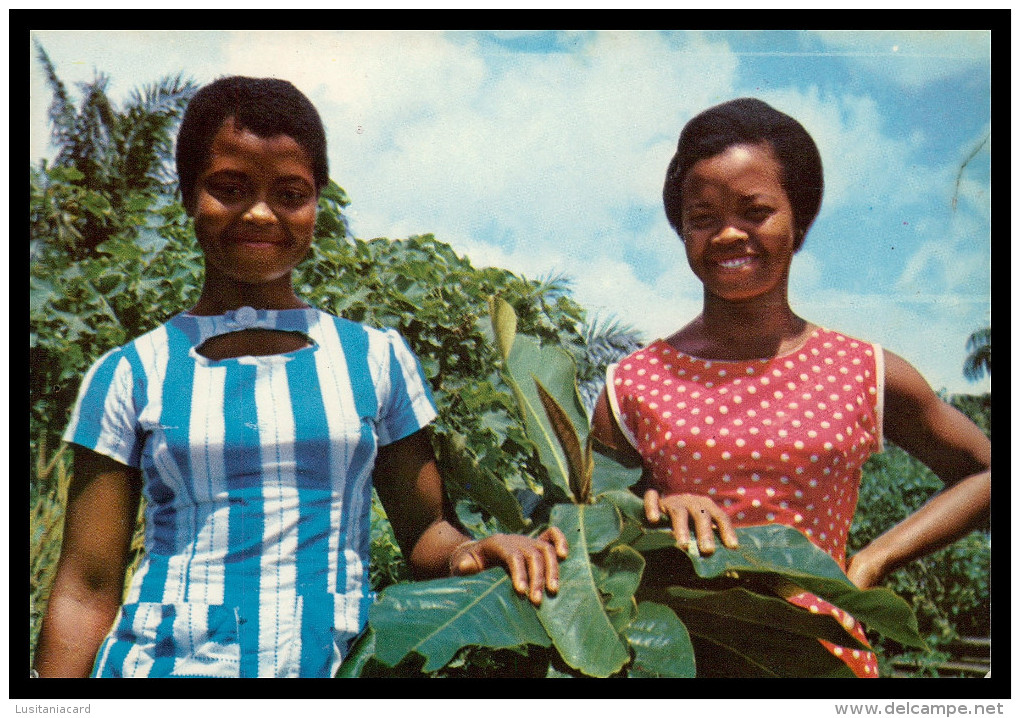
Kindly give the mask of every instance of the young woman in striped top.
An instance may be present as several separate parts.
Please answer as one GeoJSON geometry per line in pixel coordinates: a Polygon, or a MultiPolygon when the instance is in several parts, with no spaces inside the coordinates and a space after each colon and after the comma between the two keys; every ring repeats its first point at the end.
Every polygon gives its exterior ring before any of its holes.
{"type": "Polygon", "coordinates": [[[189,104],[178,137],[177,162],[182,194],[205,259],[205,280],[198,304],[160,327],[100,358],[86,376],[65,438],[76,449],[61,557],[37,652],[36,667],[40,676],[239,677],[330,677],[365,624],[372,595],[368,579],[371,489],[375,486],[413,573],[420,578],[473,573],[493,565],[505,565],[518,592],[538,604],[545,590],[555,593],[567,542],[557,529],[538,537],[498,535],[471,542],[444,515],[442,488],[426,429],[437,413],[418,362],[396,331],[365,327],[310,307],[293,291],[291,276],[312,242],[318,195],[328,180],[324,129],[316,109],[294,86],[281,80],[230,77],[205,86],[189,104]],[[121,606],[129,544],[141,495],[146,497],[145,555],[121,606]]]}

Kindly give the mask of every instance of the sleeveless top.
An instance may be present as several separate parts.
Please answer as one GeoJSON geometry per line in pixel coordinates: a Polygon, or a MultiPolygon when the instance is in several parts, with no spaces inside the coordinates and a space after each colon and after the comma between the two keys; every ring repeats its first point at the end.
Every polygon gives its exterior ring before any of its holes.
{"type": "Polygon", "coordinates": [[[437,416],[427,383],[415,357],[397,332],[366,327],[315,309],[260,310],[244,307],[221,316],[177,315],[167,323],[100,358],[85,377],[64,439],[141,470],[146,500],[145,552],[118,618],[97,656],[94,676],[331,677],[365,622],[373,598],[369,578],[372,473],[378,448],[416,432],[437,416]],[[311,345],[289,353],[210,360],[196,350],[210,337],[251,327],[304,333],[311,345]]]}
{"type": "MultiPolygon", "coordinates": [[[[664,494],[690,493],[710,496],[739,527],[777,523],[795,527],[845,569],[847,537],[856,506],[863,462],[873,453],[881,450],[884,371],[881,347],[821,327],[810,333],[802,346],[782,356],[751,360],[707,360],[686,355],[660,339],[608,367],[607,396],[618,425],[642,458],[652,487],[664,494]]],[[[834,611],[846,628],[861,629],[851,617],[810,594],[801,594],[794,602],[814,611],[834,611]]],[[[877,676],[873,654],[861,652],[868,662],[852,668],[860,675],[877,676]]]]}

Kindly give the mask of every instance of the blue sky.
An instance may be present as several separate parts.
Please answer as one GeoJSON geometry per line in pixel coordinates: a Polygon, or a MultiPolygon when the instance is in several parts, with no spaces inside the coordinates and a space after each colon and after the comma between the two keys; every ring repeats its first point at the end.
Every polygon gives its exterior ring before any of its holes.
{"type": "MultiPolygon", "coordinates": [[[[493,263],[533,278],[562,273],[573,279],[574,297],[594,313],[613,316],[640,329],[648,340],[677,330],[700,311],[700,288],[660,207],[662,179],[683,123],[703,108],[737,96],[757,96],[800,120],[819,144],[827,177],[821,213],[792,267],[791,300],[795,311],[811,321],[879,343],[913,362],[935,388],[959,392],[989,391],[991,379],[969,384],[961,372],[968,334],[990,322],[990,36],[983,31],[540,31],[460,32],[292,31],[41,31],[35,32],[66,82],[91,79],[95,70],[111,75],[110,94],[122,98],[133,88],[178,71],[202,83],[224,74],[273,75],[291,80],[317,104],[328,130],[332,177],[349,192],[352,231],[360,238],[433,233],[480,266],[493,263]]],[[[49,95],[33,59],[30,160],[48,154],[46,116],[49,95]]]]}

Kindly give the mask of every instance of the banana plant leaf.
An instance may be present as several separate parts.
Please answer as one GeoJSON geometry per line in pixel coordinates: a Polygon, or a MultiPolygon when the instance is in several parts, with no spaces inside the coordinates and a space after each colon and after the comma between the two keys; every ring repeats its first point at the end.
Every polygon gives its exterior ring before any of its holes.
{"type": "Polygon", "coordinates": [[[490,314],[497,347],[504,359],[504,379],[512,389],[524,423],[525,433],[536,448],[546,470],[542,479],[547,499],[554,502],[569,501],[571,496],[569,462],[544,407],[536,383],[540,383],[562,410],[566,423],[572,424],[577,436],[587,436],[589,426],[576,385],[576,366],[572,357],[562,348],[554,346],[540,346],[538,340],[528,335],[516,335],[516,317],[508,303],[501,299],[493,298],[490,302],[490,314]]]}
{"type": "MultiPolygon", "coordinates": [[[[746,630],[753,632],[762,628],[781,627],[784,631],[809,638],[818,638],[853,649],[870,650],[869,646],[862,644],[842,627],[838,620],[827,614],[817,614],[806,611],[778,597],[767,596],[741,587],[719,590],[694,589],[675,586],[665,588],[669,604],[685,622],[694,614],[699,614],[692,621],[708,624],[712,621],[723,623],[739,622],[746,625],[746,630]]],[[[660,592],[656,592],[656,597],[662,600],[660,592]]]]}
{"type": "MultiPolygon", "coordinates": [[[[785,602],[738,589],[710,593],[718,594],[710,597],[688,599],[687,590],[672,588],[655,596],[675,611],[691,635],[700,677],[853,677],[853,673],[846,664],[827,650],[817,639],[785,621],[797,610],[785,602]],[[729,603],[730,601],[769,604],[756,610],[729,603]],[[770,622],[767,614],[771,610],[775,610],[770,622]]],[[[813,618],[821,617],[799,612],[813,618]]]]}
{"type": "MultiPolygon", "coordinates": [[[[736,529],[739,542],[738,549],[728,549],[718,541],[715,553],[709,556],[701,556],[693,544],[683,549],[698,576],[709,579],[727,575],[756,574],[773,574],[784,579],[848,612],[868,627],[906,646],[928,649],[919,633],[916,616],[906,602],[889,589],[883,587],[861,590],[852,584],[835,561],[794,528],[776,524],[736,529]]],[[[610,492],[603,497],[614,502],[624,519],[623,535],[632,547],[644,553],[677,545],[670,529],[641,526],[644,506],[638,497],[629,498],[626,492],[610,492]]]]}
{"type": "Polygon", "coordinates": [[[550,640],[532,605],[514,592],[507,572],[502,568],[495,568],[473,575],[394,585],[388,588],[370,611],[370,621],[375,639],[375,656],[386,665],[394,666],[410,653],[415,652],[426,658],[423,671],[434,671],[447,664],[461,648],[468,645],[501,648],[530,644],[549,646],[550,640]]]}
{"type": "Polygon", "coordinates": [[[872,629],[904,645],[925,649],[926,645],[919,635],[916,617],[906,602],[888,588],[874,588],[863,591],[852,584],[838,564],[797,530],[787,526],[771,525],[737,530],[740,547],[732,550],[720,545],[713,555],[701,557],[696,551],[688,552],[698,576],[712,578],[731,572],[777,573],[804,589],[843,609],[872,629]]]}
{"type": "Polygon", "coordinates": [[[637,607],[637,617],[622,631],[634,653],[634,659],[628,670],[628,676],[635,678],[690,678],[696,676],[696,668],[693,645],[686,627],[669,607],[652,601],[641,601],[637,607]]]}
{"type": "Polygon", "coordinates": [[[559,503],[551,512],[550,521],[564,533],[570,545],[570,553],[560,564],[560,585],[558,594],[544,598],[538,610],[538,617],[567,666],[593,677],[607,677],[619,671],[630,660],[630,653],[603,607],[594,566],[588,554],[600,551],[619,536],[620,524],[619,514],[611,504],[580,505],[559,503]]]}
{"type": "Polygon", "coordinates": [[[496,518],[507,531],[517,533],[525,532],[531,523],[524,515],[520,504],[509,490],[504,482],[480,466],[467,448],[465,437],[459,434],[450,436],[437,434],[435,440],[437,451],[437,463],[444,480],[451,486],[469,496],[485,511],[496,518]]]}

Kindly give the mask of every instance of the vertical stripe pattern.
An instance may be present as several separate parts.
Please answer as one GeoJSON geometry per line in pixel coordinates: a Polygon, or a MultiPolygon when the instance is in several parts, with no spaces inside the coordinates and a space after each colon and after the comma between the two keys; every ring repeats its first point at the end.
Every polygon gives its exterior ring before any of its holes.
{"type": "Polygon", "coordinates": [[[156,330],[104,356],[86,373],[65,439],[142,470],[146,503],[146,552],[115,625],[98,653],[94,676],[149,676],[328,677],[334,673],[350,639],[363,629],[371,596],[368,575],[372,473],[378,448],[417,431],[435,418],[435,408],[419,364],[397,332],[372,329],[311,309],[232,312],[216,317],[178,316],[156,330]],[[198,353],[199,346],[212,336],[253,327],[305,333],[311,345],[292,353],[211,361],[198,353]]]}

